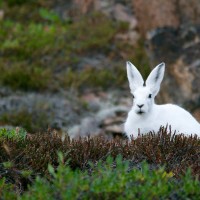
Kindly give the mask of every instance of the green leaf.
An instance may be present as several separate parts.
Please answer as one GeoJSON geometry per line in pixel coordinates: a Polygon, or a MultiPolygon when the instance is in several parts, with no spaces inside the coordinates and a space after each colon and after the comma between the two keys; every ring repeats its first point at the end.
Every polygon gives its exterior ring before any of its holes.
{"type": "Polygon", "coordinates": [[[55,169],[54,169],[52,165],[48,164],[48,169],[49,173],[55,177],[56,177],[55,169]]]}

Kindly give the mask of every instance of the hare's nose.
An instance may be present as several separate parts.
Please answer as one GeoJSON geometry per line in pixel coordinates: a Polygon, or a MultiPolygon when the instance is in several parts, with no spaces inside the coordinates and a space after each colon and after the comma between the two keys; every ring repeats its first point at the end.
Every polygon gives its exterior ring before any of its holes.
{"type": "Polygon", "coordinates": [[[140,108],[141,108],[145,105],[143,104],[139,105],[136,105],[140,108]]]}

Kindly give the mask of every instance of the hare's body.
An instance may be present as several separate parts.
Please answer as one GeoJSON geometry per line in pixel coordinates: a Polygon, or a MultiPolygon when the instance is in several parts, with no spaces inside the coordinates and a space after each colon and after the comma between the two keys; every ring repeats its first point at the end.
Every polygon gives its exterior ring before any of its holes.
{"type": "Polygon", "coordinates": [[[172,132],[176,131],[177,135],[179,133],[191,134],[193,133],[197,134],[200,133],[200,126],[199,124],[193,117],[190,113],[178,106],[171,104],[167,104],[163,105],[154,105],[152,110],[149,115],[145,116],[142,116],[135,114],[134,110],[130,110],[129,114],[128,112],[128,117],[125,123],[125,132],[129,138],[132,134],[134,138],[138,136],[138,131],[143,134],[148,133],[151,131],[159,132],[160,126],[166,126],[171,127],[172,132]]]}
{"type": "Polygon", "coordinates": [[[127,73],[130,87],[133,98],[133,105],[129,113],[126,121],[124,127],[124,131],[130,139],[130,136],[137,137],[139,133],[143,134],[148,133],[151,131],[158,132],[161,126],[170,126],[172,131],[178,134],[183,133],[187,135],[196,134],[200,137],[200,124],[196,120],[189,112],[178,106],[172,104],[158,105],[154,104],[154,99],[159,91],[161,82],[163,78],[165,66],[163,62],[155,68],[150,74],[145,83],[141,75],[137,69],[129,62],[127,62],[127,73]]]}

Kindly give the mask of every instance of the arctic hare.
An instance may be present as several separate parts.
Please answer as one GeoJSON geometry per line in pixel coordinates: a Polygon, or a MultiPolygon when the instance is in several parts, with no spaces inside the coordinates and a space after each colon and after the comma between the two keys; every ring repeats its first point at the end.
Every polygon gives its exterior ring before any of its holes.
{"type": "Polygon", "coordinates": [[[127,66],[127,74],[129,82],[130,89],[133,96],[133,106],[129,112],[124,126],[124,130],[127,136],[130,138],[130,136],[137,137],[139,132],[143,134],[153,131],[157,132],[161,126],[171,126],[171,130],[176,132],[177,134],[182,133],[189,135],[194,134],[200,135],[200,125],[192,115],[187,111],[180,107],[176,105],[171,104],[157,105],[153,102],[155,97],[159,91],[161,82],[163,78],[165,69],[165,63],[162,63],[155,67],[150,74],[145,83],[140,73],[137,69],[129,60],[126,64],[127,66]]]}

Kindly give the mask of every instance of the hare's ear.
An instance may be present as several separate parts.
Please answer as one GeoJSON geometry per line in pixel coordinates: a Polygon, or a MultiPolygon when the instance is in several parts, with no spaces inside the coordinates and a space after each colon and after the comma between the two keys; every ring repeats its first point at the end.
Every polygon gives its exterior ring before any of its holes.
{"type": "Polygon", "coordinates": [[[127,71],[127,76],[129,81],[129,85],[132,93],[133,92],[136,90],[134,89],[137,89],[139,87],[143,86],[144,82],[144,81],[140,73],[137,69],[131,62],[127,61],[126,63],[127,71]]]}
{"type": "Polygon", "coordinates": [[[165,63],[161,62],[163,63],[161,63],[154,68],[148,77],[146,81],[146,86],[150,87],[150,89],[151,89],[154,96],[156,96],[159,91],[161,82],[162,82],[164,74],[165,68],[165,63]]]}

